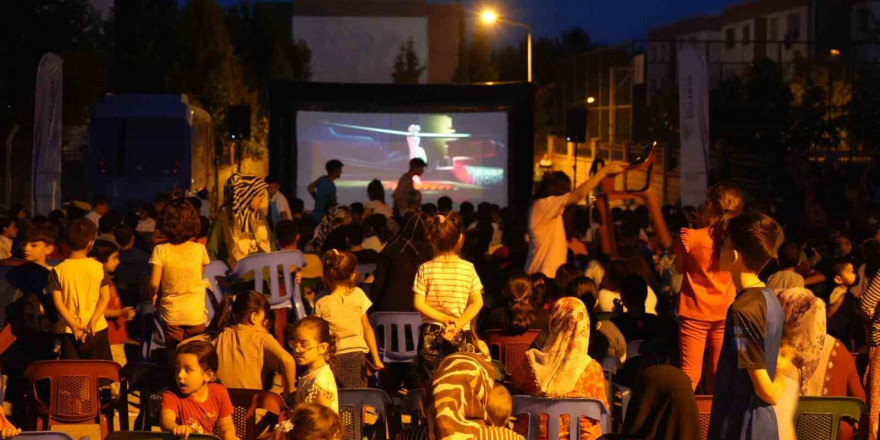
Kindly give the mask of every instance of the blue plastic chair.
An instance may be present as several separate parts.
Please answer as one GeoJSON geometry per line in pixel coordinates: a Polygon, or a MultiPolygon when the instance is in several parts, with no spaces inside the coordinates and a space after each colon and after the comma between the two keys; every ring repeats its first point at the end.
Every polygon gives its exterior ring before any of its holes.
{"type": "Polygon", "coordinates": [[[289,302],[295,310],[297,320],[306,316],[299,284],[294,282],[289,269],[293,265],[302,265],[302,253],[291,251],[280,251],[270,253],[250,255],[239,261],[231,275],[240,279],[252,271],[254,278],[254,290],[262,292],[264,279],[268,272],[269,277],[270,293],[269,303],[272,310],[286,308],[289,302]],[[287,297],[282,297],[279,279],[283,280],[285,292],[289,293],[287,297]]]}
{"type": "Polygon", "coordinates": [[[418,312],[374,312],[369,317],[374,330],[378,332],[382,327],[383,341],[379,348],[383,362],[394,362],[409,363],[414,362],[417,356],[417,346],[419,338],[419,327],[422,323],[421,316],[418,312]],[[406,343],[407,330],[412,339],[413,345],[413,350],[407,350],[406,343]],[[392,346],[392,333],[397,335],[398,346],[396,350],[392,346]]]}
{"type": "Polygon", "coordinates": [[[228,274],[229,270],[225,262],[221,260],[213,260],[205,268],[204,274],[205,278],[209,284],[209,290],[206,294],[205,303],[208,314],[208,321],[210,322],[214,316],[215,310],[214,303],[221,304],[224,293],[220,287],[217,278],[221,277],[225,278],[228,274]]]}
{"type": "Polygon", "coordinates": [[[385,421],[385,429],[377,431],[378,437],[372,437],[387,440],[395,438],[400,429],[400,419],[394,414],[392,400],[384,391],[377,389],[347,389],[338,391],[339,403],[339,414],[342,419],[345,430],[342,440],[359,440],[363,438],[363,410],[366,405],[375,409],[379,416],[379,421],[385,421]]]}
{"type": "Polygon", "coordinates": [[[540,415],[545,413],[548,417],[547,438],[559,438],[559,416],[568,414],[570,423],[569,436],[570,440],[578,440],[580,436],[580,417],[587,417],[600,422],[601,430],[604,435],[610,432],[610,423],[608,411],[600,400],[593,399],[552,399],[519,395],[513,397],[513,415],[528,415],[529,419],[528,428],[528,440],[537,439],[539,434],[540,415]]]}
{"type": "Polygon", "coordinates": [[[51,431],[23,431],[18,435],[11,438],[14,440],[73,440],[71,436],[63,432],[51,431]]]}
{"type": "Polygon", "coordinates": [[[159,317],[157,313],[154,313],[150,322],[145,325],[141,340],[141,355],[145,362],[149,362],[153,351],[166,348],[164,331],[159,317]]]}

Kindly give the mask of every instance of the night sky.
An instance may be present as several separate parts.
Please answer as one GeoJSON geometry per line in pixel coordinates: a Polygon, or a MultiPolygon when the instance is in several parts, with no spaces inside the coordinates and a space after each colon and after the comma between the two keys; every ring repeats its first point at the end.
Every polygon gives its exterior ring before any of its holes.
{"type": "MultiPolygon", "coordinates": [[[[501,15],[510,14],[514,20],[532,24],[537,37],[552,37],[565,29],[578,26],[586,28],[595,41],[605,43],[613,43],[634,39],[644,39],[648,29],[694,15],[720,12],[726,6],[743,0],[502,0],[464,0],[467,14],[475,21],[477,12],[485,5],[494,5],[501,15]]],[[[501,37],[507,39],[524,37],[517,28],[498,29],[501,37]]],[[[217,0],[224,6],[238,4],[240,0],[217,0]]],[[[450,2],[455,0],[428,0],[432,2],[450,2]]]]}

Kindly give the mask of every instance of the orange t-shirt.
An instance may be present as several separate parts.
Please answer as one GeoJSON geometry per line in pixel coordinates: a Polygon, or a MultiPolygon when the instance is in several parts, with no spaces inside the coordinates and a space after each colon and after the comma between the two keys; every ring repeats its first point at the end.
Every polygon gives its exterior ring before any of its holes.
{"type": "Polygon", "coordinates": [[[734,300],[736,293],[730,273],[719,271],[713,253],[713,242],[708,228],[698,229],[691,229],[683,228],[680,233],[680,241],[676,247],[676,257],[683,259],[685,266],[679,299],[678,310],[681,317],[704,321],[720,321],[725,319],[727,310],[734,300]]]}

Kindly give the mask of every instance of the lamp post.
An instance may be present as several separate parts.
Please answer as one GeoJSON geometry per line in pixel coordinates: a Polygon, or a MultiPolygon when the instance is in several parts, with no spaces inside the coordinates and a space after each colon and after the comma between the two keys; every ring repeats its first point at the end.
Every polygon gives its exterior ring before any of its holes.
{"type": "Polygon", "coordinates": [[[532,29],[530,25],[522,23],[499,18],[498,14],[492,10],[484,10],[480,15],[481,20],[484,24],[489,25],[496,23],[501,23],[525,28],[528,32],[527,37],[527,76],[528,82],[532,82],[532,29]]]}

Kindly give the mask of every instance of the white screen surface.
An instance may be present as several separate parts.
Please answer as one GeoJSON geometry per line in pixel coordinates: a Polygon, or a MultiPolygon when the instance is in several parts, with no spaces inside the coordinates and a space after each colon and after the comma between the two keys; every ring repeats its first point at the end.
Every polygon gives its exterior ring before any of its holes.
{"type": "Polygon", "coordinates": [[[307,209],[313,209],[314,201],[307,191],[307,186],[326,173],[325,162],[336,158],[344,163],[342,177],[334,182],[337,188],[337,200],[341,205],[368,201],[366,189],[370,180],[379,179],[385,188],[387,204],[391,205],[391,195],[401,175],[407,172],[410,159],[421,156],[428,164],[424,173],[415,183],[422,193],[423,203],[435,203],[440,196],[450,196],[456,205],[466,200],[476,204],[483,201],[507,207],[508,129],[507,113],[503,112],[458,113],[348,113],[299,111],[297,115],[297,196],[303,200],[307,209]]]}

